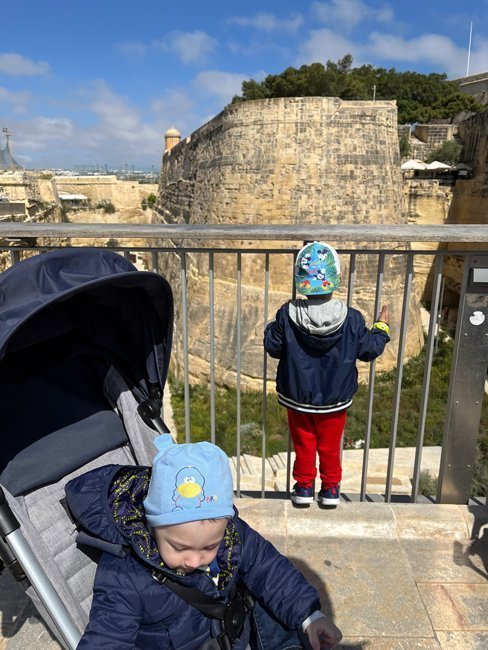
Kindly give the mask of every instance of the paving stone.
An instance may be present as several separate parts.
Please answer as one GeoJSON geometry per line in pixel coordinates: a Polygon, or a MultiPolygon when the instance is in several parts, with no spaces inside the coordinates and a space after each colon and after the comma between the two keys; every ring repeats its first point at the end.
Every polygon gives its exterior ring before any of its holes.
{"type": "Polygon", "coordinates": [[[280,552],[285,553],[285,548],[286,532],[285,511],[281,504],[284,502],[267,499],[244,499],[235,499],[235,504],[239,512],[239,514],[246,523],[266,537],[280,552]]]}
{"type": "Polygon", "coordinates": [[[418,588],[435,629],[441,631],[477,631],[488,632],[488,583],[483,584],[437,584],[419,583],[418,588]]]}
{"type": "Polygon", "coordinates": [[[311,539],[288,538],[287,555],[294,563],[298,561],[299,567],[320,592],[324,610],[329,612],[346,637],[373,636],[400,638],[418,637],[423,639],[434,638],[434,632],[419,594],[408,564],[397,540],[371,539],[320,539],[316,537],[311,539]]]}
{"type": "Polygon", "coordinates": [[[286,502],[285,507],[287,514],[287,533],[289,537],[328,538],[368,538],[397,539],[395,518],[390,505],[385,504],[347,503],[342,502],[338,508],[332,509],[320,507],[316,501],[308,508],[295,508],[291,502],[286,502]]]}
{"type": "Polygon", "coordinates": [[[486,650],[488,647],[488,633],[478,632],[469,633],[467,632],[437,632],[437,636],[439,640],[440,646],[443,650],[486,650]]]}
{"type": "Polygon", "coordinates": [[[348,637],[343,639],[337,648],[341,648],[345,650],[410,650],[414,649],[439,650],[441,646],[438,640],[434,638],[397,638],[389,637],[385,638],[377,637],[372,637],[366,638],[362,637],[348,637]]]}
{"type": "Polygon", "coordinates": [[[468,535],[468,528],[464,517],[460,509],[449,505],[434,504],[430,505],[424,504],[391,504],[397,520],[398,531],[399,537],[444,537],[450,539],[465,539],[468,535]]]}
{"type": "Polygon", "coordinates": [[[409,562],[415,580],[422,582],[445,583],[485,583],[488,579],[488,574],[485,570],[482,558],[473,551],[469,540],[419,539],[401,539],[401,545],[409,562]]]}

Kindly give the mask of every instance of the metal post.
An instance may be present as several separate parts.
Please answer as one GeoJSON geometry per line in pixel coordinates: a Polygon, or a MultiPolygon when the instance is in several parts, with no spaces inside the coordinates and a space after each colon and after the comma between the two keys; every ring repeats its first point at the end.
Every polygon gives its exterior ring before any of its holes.
{"type": "Polygon", "coordinates": [[[241,266],[242,256],[239,252],[237,255],[237,318],[236,341],[236,352],[237,356],[236,363],[236,398],[237,402],[236,407],[237,412],[236,417],[237,443],[236,453],[237,457],[236,480],[237,484],[236,489],[236,496],[240,498],[240,478],[241,446],[241,266]]]}
{"type": "Polygon", "coordinates": [[[475,457],[488,360],[488,255],[471,255],[466,258],[460,301],[453,354],[438,485],[437,502],[442,503],[466,504],[470,496],[473,465],[475,457]]]}
{"type": "Polygon", "coordinates": [[[209,252],[209,326],[210,348],[210,414],[211,436],[211,442],[215,444],[216,427],[215,420],[215,337],[214,314],[214,254],[209,252]]]}
{"type": "Polygon", "coordinates": [[[183,348],[184,372],[184,393],[185,427],[185,442],[190,443],[190,400],[189,379],[188,356],[188,325],[187,302],[187,281],[186,252],[181,253],[181,280],[182,302],[182,326],[183,348]]]}
{"type": "MultiPolygon", "coordinates": [[[[265,477],[266,455],[266,428],[267,406],[267,353],[263,346],[263,387],[262,410],[262,466],[261,489],[261,497],[265,498],[265,477]]],[[[269,294],[269,253],[266,253],[265,260],[265,276],[264,299],[264,323],[266,328],[268,320],[269,294]]]]}

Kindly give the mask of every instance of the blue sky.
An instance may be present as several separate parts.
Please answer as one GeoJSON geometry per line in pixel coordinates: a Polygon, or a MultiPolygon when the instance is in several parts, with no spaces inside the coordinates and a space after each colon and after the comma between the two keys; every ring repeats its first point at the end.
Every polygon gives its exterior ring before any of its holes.
{"type": "Polygon", "coordinates": [[[488,0],[245,0],[169,1],[84,0],[77,2],[62,0],[19,0],[2,3],[0,53],[0,126],[11,130],[14,156],[28,168],[92,165],[144,168],[160,167],[165,130],[174,125],[184,138],[223,109],[233,95],[240,92],[242,80],[253,78],[260,81],[268,74],[277,74],[289,66],[336,60],[351,52],[355,66],[363,64],[422,72],[445,72],[451,79],[466,74],[470,25],[474,21],[469,74],[488,71],[488,0]]]}

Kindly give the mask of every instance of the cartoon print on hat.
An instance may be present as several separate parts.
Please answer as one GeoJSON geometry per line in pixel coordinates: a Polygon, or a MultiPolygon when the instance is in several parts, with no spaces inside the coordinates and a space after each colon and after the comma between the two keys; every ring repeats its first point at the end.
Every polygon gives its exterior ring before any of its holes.
{"type": "Polygon", "coordinates": [[[339,287],[341,277],[340,270],[340,263],[338,255],[335,249],[328,244],[318,241],[305,245],[298,253],[295,265],[295,282],[297,291],[303,295],[323,295],[331,293],[339,287]]]}
{"type": "Polygon", "coordinates": [[[173,510],[189,508],[199,508],[205,499],[205,494],[204,489],[205,479],[201,472],[196,467],[188,466],[179,470],[176,476],[175,483],[175,489],[172,497],[175,504],[173,510]]]}
{"type": "Polygon", "coordinates": [[[154,443],[158,452],[153,460],[150,481],[144,506],[147,523],[151,527],[176,524],[211,518],[230,518],[234,515],[232,477],[227,456],[223,450],[210,442],[175,444],[169,434],[163,434],[155,438],[154,443]]]}

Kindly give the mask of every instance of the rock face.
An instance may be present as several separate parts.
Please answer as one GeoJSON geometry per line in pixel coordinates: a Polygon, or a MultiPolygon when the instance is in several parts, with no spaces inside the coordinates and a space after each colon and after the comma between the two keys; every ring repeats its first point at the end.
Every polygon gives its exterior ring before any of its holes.
{"type": "MultiPolygon", "coordinates": [[[[312,97],[262,100],[232,105],[164,155],[158,199],[153,219],[168,223],[284,224],[351,223],[406,223],[401,183],[396,107],[394,102],[348,102],[335,98],[312,97]]],[[[237,341],[237,319],[236,254],[215,255],[215,348],[216,380],[222,384],[234,384],[237,349],[241,350],[242,383],[246,386],[262,386],[263,360],[262,335],[266,320],[273,317],[277,307],[292,296],[293,251],[301,247],[302,242],[261,242],[261,247],[287,250],[270,257],[270,298],[268,314],[264,314],[264,254],[243,252],[240,276],[242,305],[240,341],[237,341]]],[[[192,380],[206,379],[209,371],[209,268],[208,253],[187,254],[189,365],[192,380]]],[[[405,266],[404,255],[386,255],[382,302],[389,304],[394,337],[379,366],[391,369],[396,363],[396,344],[398,340],[405,266]]],[[[356,256],[355,286],[352,304],[363,312],[368,323],[372,323],[378,256],[365,254],[356,256]]],[[[181,359],[180,267],[175,255],[168,256],[163,271],[176,287],[175,359],[181,359]]],[[[416,354],[420,348],[422,337],[417,298],[411,300],[406,354],[416,354]]],[[[343,253],[343,285],[338,297],[346,298],[350,256],[343,253]]],[[[400,251],[400,245],[384,242],[383,250],[400,251]]],[[[251,242],[243,241],[232,244],[242,249],[250,248],[251,242]]],[[[348,249],[347,244],[329,241],[339,249],[348,249]]],[[[268,364],[268,377],[274,377],[274,368],[268,364]]],[[[369,248],[356,243],[349,248],[369,248]]]]}

